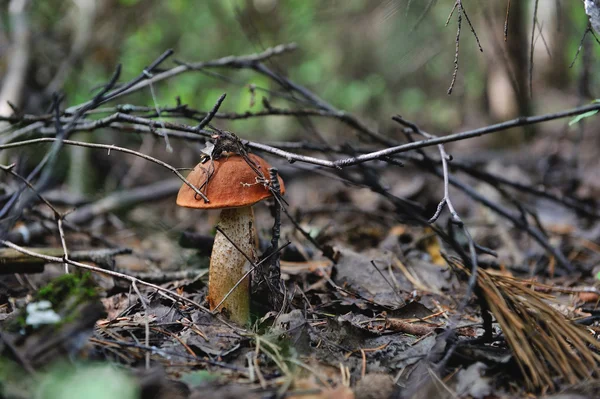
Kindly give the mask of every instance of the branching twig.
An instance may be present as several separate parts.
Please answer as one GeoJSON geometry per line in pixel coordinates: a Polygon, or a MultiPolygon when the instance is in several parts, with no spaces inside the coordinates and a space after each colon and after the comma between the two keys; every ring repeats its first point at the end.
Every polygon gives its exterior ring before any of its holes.
{"type": "MultiPolygon", "coordinates": [[[[469,251],[469,258],[464,257],[465,254],[461,254],[466,264],[470,265],[471,275],[469,279],[466,293],[464,298],[459,307],[459,313],[462,313],[476,288],[476,278],[478,271],[478,262],[476,250],[477,246],[469,231],[455,209],[451,200],[449,193],[449,185],[450,177],[448,167],[448,163],[452,158],[447,154],[443,145],[439,143],[438,148],[442,165],[442,176],[444,184],[444,197],[439,203],[436,212],[428,221],[429,224],[434,223],[439,217],[444,207],[447,206],[451,216],[451,223],[458,225],[467,239],[469,251]]],[[[428,138],[435,138],[435,136],[422,131],[418,126],[403,119],[399,116],[394,116],[393,120],[409,128],[412,132],[428,138]]],[[[445,339],[448,340],[458,322],[458,314],[450,322],[451,327],[445,335],[445,339]]],[[[421,153],[425,160],[430,161],[422,150],[421,153]]]]}
{"type": "Polygon", "coordinates": [[[450,135],[428,139],[400,145],[350,158],[338,160],[334,164],[341,167],[354,165],[365,162],[383,158],[384,157],[434,145],[447,143],[481,136],[519,126],[524,126],[563,118],[582,114],[591,111],[600,110],[600,104],[597,103],[554,113],[537,116],[516,118],[508,121],[476,129],[450,135]]]}
{"type": "MultiPolygon", "coordinates": [[[[63,140],[63,144],[91,148],[106,149],[110,155],[110,151],[117,151],[137,156],[164,167],[172,172],[182,181],[187,185],[206,202],[209,202],[208,198],[197,188],[193,185],[175,168],[161,160],[141,153],[137,151],[113,145],[109,145],[76,141],[70,140],[63,140]]],[[[54,142],[59,139],[54,138],[38,138],[40,139],[35,139],[12,143],[8,144],[0,145],[0,150],[5,149],[18,147],[47,142],[54,142]]]]}
{"type": "Polygon", "coordinates": [[[174,302],[183,302],[194,306],[199,309],[211,314],[211,312],[201,305],[194,301],[176,293],[171,290],[156,285],[119,272],[112,271],[85,264],[68,259],[40,254],[17,245],[5,240],[0,240],[0,244],[13,249],[24,254],[46,260],[47,262],[56,263],[67,263],[70,265],[97,273],[106,275],[120,279],[124,279],[132,283],[136,283],[153,289],[161,293],[166,297],[174,302]]]}
{"type": "MultiPolygon", "coordinates": [[[[73,231],[86,232],[78,227],[91,220],[96,217],[145,202],[160,200],[166,197],[175,195],[181,186],[181,180],[175,178],[171,178],[148,185],[134,188],[128,190],[118,191],[96,201],[80,207],[68,215],[63,226],[73,231]]],[[[8,233],[6,239],[14,243],[28,243],[54,227],[42,222],[34,222],[20,227],[20,228],[8,233]]],[[[106,243],[106,239],[102,239],[91,233],[87,233],[93,238],[106,243]]]]}
{"type": "MultiPolygon", "coordinates": [[[[600,110],[600,104],[596,103],[563,111],[535,116],[518,118],[496,124],[463,132],[393,146],[354,157],[340,159],[336,161],[332,161],[298,154],[280,149],[266,144],[244,140],[241,141],[250,148],[272,154],[283,158],[290,162],[302,162],[332,168],[341,168],[375,160],[384,159],[385,157],[425,147],[478,137],[520,126],[525,126],[583,114],[590,111],[600,110]]],[[[118,120],[155,127],[160,127],[159,122],[143,118],[120,113],[116,113],[110,117],[81,126],[82,130],[89,131],[106,126],[113,126],[112,123],[118,120]]],[[[194,127],[177,124],[170,124],[165,121],[165,126],[176,131],[194,133],[194,127]]],[[[22,145],[17,143],[0,144],[0,150],[8,148],[12,145],[17,146],[22,145]]],[[[180,136],[187,139],[196,139],[196,135],[180,136]]],[[[29,141],[24,141],[20,143],[30,144],[35,142],[29,141]]],[[[207,137],[211,134],[211,132],[201,133],[207,137]]]]}
{"type": "Polygon", "coordinates": [[[465,9],[464,8],[461,0],[456,0],[446,22],[446,26],[448,25],[451,17],[456,9],[457,11],[457,31],[455,41],[455,45],[454,66],[451,83],[447,91],[447,94],[451,94],[453,90],[456,80],[458,71],[460,40],[460,35],[462,26],[462,22],[463,14],[476,40],[479,50],[483,52],[479,39],[465,9]]]}
{"type": "MultiPolygon", "coordinates": [[[[211,61],[188,64],[181,63],[177,66],[163,72],[154,74],[150,79],[142,79],[134,84],[127,87],[118,89],[107,94],[108,101],[137,91],[149,85],[178,75],[188,71],[200,70],[204,68],[215,67],[222,67],[226,66],[234,68],[241,68],[264,60],[296,49],[296,44],[290,44],[280,45],[267,49],[261,53],[242,56],[230,56],[211,61]]],[[[67,109],[67,113],[73,113],[90,103],[83,104],[67,109]]],[[[154,63],[145,70],[152,71],[155,67],[154,63]]],[[[169,50],[163,56],[167,57],[172,54],[169,50]]],[[[159,58],[160,62],[165,59],[159,58]]]]}

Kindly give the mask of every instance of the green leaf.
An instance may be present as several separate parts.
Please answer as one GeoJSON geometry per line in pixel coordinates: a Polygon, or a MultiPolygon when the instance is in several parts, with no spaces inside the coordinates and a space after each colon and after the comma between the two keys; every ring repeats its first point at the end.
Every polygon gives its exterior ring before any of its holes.
{"type": "Polygon", "coordinates": [[[77,367],[68,365],[62,366],[57,365],[47,374],[43,377],[41,383],[37,388],[37,393],[32,397],[43,399],[74,399],[78,398],[95,399],[134,399],[140,397],[139,389],[134,379],[118,368],[106,365],[91,365],[81,365],[77,367]]]}
{"type": "Polygon", "coordinates": [[[572,119],[569,123],[569,126],[571,126],[579,122],[584,119],[592,116],[598,113],[598,110],[593,110],[582,114],[578,115],[572,119]]]}
{"type": "Polygon", "coordinates": [[[213,373],[209,372],[205,370],[200,370],[185,374],[181,377],[181,381],[182,381],[193,387],[199,386],[207,382],[213,381],[219,378],[219,376],[213,373]]]}

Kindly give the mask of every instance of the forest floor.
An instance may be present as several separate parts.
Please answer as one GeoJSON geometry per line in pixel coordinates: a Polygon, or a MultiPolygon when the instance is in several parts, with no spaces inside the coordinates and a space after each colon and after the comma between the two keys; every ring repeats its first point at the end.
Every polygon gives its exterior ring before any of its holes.
{"type": "MultiPolygon", "coordinates": [[[[600,224],[597,218],[579,213],[559,201],[515,190],[503,199],[484,182],[473,182],[478,191],[507,206],[518,201],[528,210],[522,215],[531,224],[543,227],[544,236],[568,258],[569,268],[561,265],[529,235],[493,211],[480,206],[460,192],[452,190],[452,202],[481,251],[478,256],[479,272],[475,283],[469,282],[470,268],[432,229],[401,216],[387,199],[370,189],[310,168],[298,169],[270,159],[286,182],[286,199],[297,227],[282,216],[280,264],[285,299],[275,307],[269,291],[260,286],[260,268],[253,273],[252,322],[243,328],[205,310],[209,259],[218,212],[176,208],[174,183],[165,199],[92,216],[81,231],[66,231],[72,260],[109,269],[140,280],[129,280],[70,268],[72,273],[64,275],[65,265],[29,258],[18,263],[4,260],[3,268],[26,264],[29,274],[4,274],[0,280],[0,307],[3,390],[5,397],[29,397],[42,387],[45,392],[78,392],[78,384],[118,393],[115,398],[137,397],[186,398],[282,397],[315,398],[369,398],[522,397],[529,395],[552,397],[593,397],[597,391],[599,348],[597,328],[600,268],[600,224]],[[161,291],[138,282],[160,285],[161,291]],[[43,307],[50,300],[54,313],[43,307]]],[[[510,150],[492,154],[478,152],[474,167],[531,187],[569,179],[565,153],[548,151],[552,136],[535,143],[526,155],[510,150]]],[[[378,166],[378,172],[392,194],[416,202],[432,215],[444,193],[439,180],[413,167],[378,166]]],[[[268,205],[257,205],[255,210],[259,234],[259,255],[268,249],[273,222],[268,205]]],[[[26,246],[37,254],[61,246],[60,235],[48,230],[26,246]]],[[[599,196],[596,172],[580,179],[575,189],[581,198],[599,196]]],[[[454,159],[468,159],[474,152],[455,147],[454,159]]],[[[456,232],[455,241],[468,251],[468,239],[456,232]]],[[[45,204],[38,204],[33,210],[52,216],[45,204]]],[[[56,195],[60,211],[71,209],[56,195]]],[[[592,151],[579,160],[594,162],[592,151]]],[[[447,221],[445,210],[437,224],[447,221]]],[[[78,208],[94,203],[83,200],[78,208]]]]}

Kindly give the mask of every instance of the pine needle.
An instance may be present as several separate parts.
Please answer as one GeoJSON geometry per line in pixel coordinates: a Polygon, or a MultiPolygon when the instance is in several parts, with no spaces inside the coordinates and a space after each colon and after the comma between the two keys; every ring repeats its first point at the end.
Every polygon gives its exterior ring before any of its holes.
{"type": "MultiPolygon", "coordinates": [[[[600,356],[596,351],[600,350],[600,344],[585,327],[573,323],[547,303],[551,296],[532,290],[526,281],[490,270],[478,269],[477,283],[484,300],[500,326],[524,378],[528,390],[556,388],[555,384],[560,381],[569,384],[574,384],[600,375],[598,366],[600,356]]],[[[470,276],[470,271],[455,258],[447,258],[449,266],[470,276]]]]}

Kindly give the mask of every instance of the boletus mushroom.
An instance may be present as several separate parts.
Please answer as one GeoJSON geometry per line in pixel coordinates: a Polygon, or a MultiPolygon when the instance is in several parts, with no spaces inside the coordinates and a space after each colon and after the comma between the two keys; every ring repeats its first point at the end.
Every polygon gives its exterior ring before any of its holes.
{"type": "MultiPolygon", "coordinates": [[[[234,242],[240,250],[252,259],[256,260],[255,249],[255,229],[252,205],[272,196],[264,181],[260,181],[258,174],[241,155],[232,155],[198,164],[187,177],[188,182],[202,190],[210,202],[206,202],[201,198],[188,186],[184,184],[178,193],[177,205],[190,208],[205,209],[222,209],[218,225],[225,235],[217,231],[210,260],[208,301],[211,310],[215,309],[223,299],[248,270],[247,259],[230,241],[234,242]]],[[[218,310],[224,310],[231,320],[241,325],[248,323],[250,312],[250,277],[248,276],[234,289],[218,310]]],[[[253,154],[248,154],[249,159],[255,163],[256,167],[268,181],[270,165],[263,159],[253,154]]],[[[281,194],[285,192],[283,181],[279,178],[281,194]]]]}

